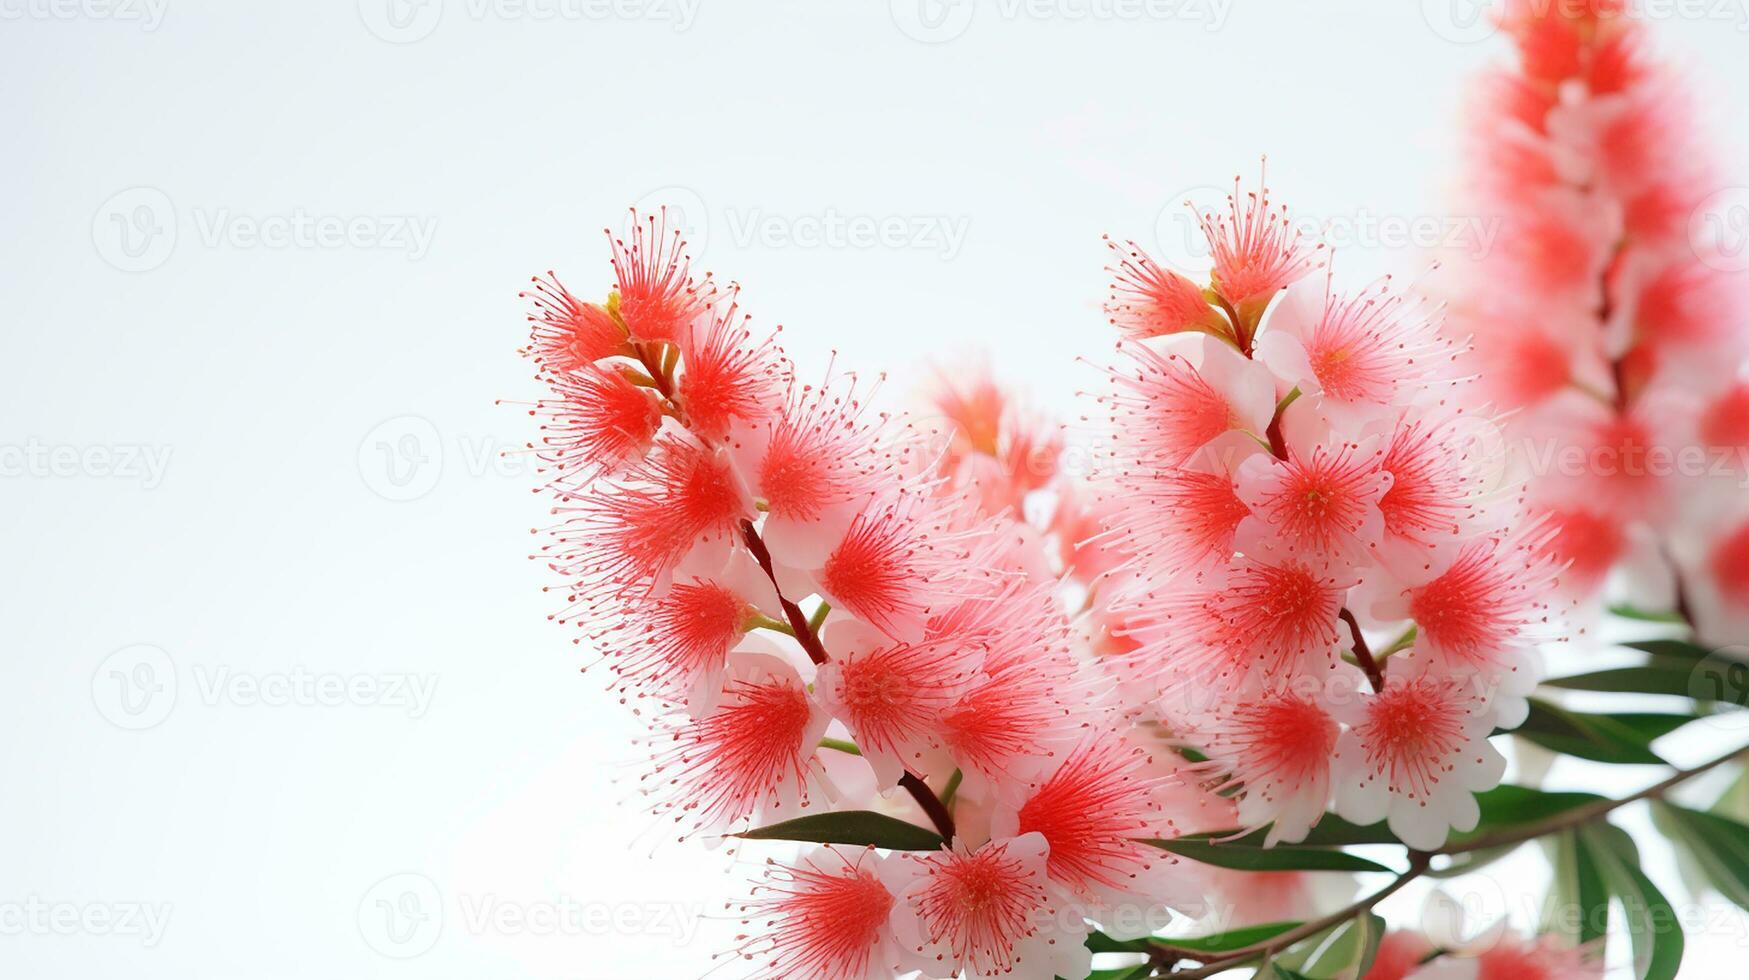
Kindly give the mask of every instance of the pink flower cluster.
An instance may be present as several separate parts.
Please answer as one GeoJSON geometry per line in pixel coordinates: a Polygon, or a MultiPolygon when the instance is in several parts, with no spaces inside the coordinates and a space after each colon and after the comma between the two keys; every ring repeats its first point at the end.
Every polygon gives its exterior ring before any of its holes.
{"type": "Polygon", "coordinates": [[[1470,113],[1471,176],[1467,206],[1499,228],[1495,243],[1480,255],[1455,257],[1442,290],[1452,299],[1448,334],[1474,343],[1469,368],[1479,379],[1480,397],[1502,410],[1506,446],[1530,489],[1532,510],[1553,533],[1546,550],[1569,565],[1564,587],[1577,598],[1631,595],[1640,605],[1667,603],[1695,623],[1703,638],[1719,644],[1749,641],[1749,311],[1743,271],[1749,264],[1749,210],[1717,174],[1695,132],[1695,103],[1678,72],[1650,56],[1644,26],[1627,16],[1623,0],[1547,3],[1524,1],[1505,4],[1501,23],[1518,47],[1518,65],[1486,75],[1470,113]]]}
{"type": "Polygon", "coordinates": [[[765,977],[842,979],[920,970],[929,976],[1087,976],[1089,918],[1143,936],[1199,896],[1170,872],[1176,859],[1142,841],[1178,835],[1169,815],[1183,760],[1168,743],[1132,728],[1099,673],[1086,669],[1044,536],[1015,518],[1019,499],[1051,478],[1056,435],[1013,413],[1001,392],[978,378],[934,392],[945,425],[896,417],[867,407],[868,386],[844,371],[804,380],[769,332],[755,330],[740,309],[737,289],[694,274],[664,216],[634,216],[627,236],[612,241],[614,290],[601,305],[580,301],[551,275],[534,280],[531,357],[552,395],[533,406],[555,519],[539,554],[565,581],[561,620],[603,654],[622,698],[652,720],[652,756],[641,786],[682,835],[734,833],[808,815],[870,809],[939,831],[942,849],[884,855],[867,848],[829,845],[772,872],[746,909],[750,931],[736,951],[765,977]]]}
{"type": "MultiPolygon", "coordinates": [[[[1311,246],[1263,192],[1236,191],[1223,212],[1201,214],[1215,267],[1207,285],[1159,265],[1134,244],[1117,245],[1108,313],[1123,337],[1094,421],[1108,430],[1099,490],[1084,501],[1103,526],[1087,597],[1092,644],[1133,721],[1166,731],[1207,757],[1198,772],[1235,807],[1241,829],[1268,828],[1268,841],[1300,841],[1330,808],[1359,824],[1384,820],[1409,845],[1430,850],[1479,821],[1474,793],[1498,784],[1505,762],[1487,740],[1494,727],[1518,725],[1539,672],[1536,648],[1556,615],[1547,598],[1561,569],[1545,552],[1548,532],[1476,454],[1474,432],[1492,426],[1458,367],[1464,349],[1441,336],[1440,311],[1382,281],[1353,294],[1336,292],[1311,246]]],[[[1061,516],[1072,527],[1094,522],[1085,512],[1061,516]]]]}

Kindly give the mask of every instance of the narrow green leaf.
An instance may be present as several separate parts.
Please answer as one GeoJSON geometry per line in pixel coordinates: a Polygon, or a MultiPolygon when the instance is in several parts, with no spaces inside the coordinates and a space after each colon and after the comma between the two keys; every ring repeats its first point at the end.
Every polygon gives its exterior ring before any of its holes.
{"type": "Polygon", "coordinates": [[[1685,944],[1678,917],[1669,902],[1641,870],[1630,838],[1618,828],[1606,824],[1582,828],[1578,834],[1589,844],[1603,878],[1620,904],[1628,929],[1636,976],[1644,980],[1674,980],[1679,969],[1685,944]]]}
{"type": "MultiPolygon", "coordinates": [[[[1369,825],[1357,825],[1331,813],[1326,813],[1302,841],[1290,846],[1302,848],[1320,848],[1375,844],[1401,845],[1401,841],[1389,830],[1385,820],[1369,825]]],[[[1183,835],[1177,840],[1218,842],[1222,846],[1263,847],[1269,828],[1265,828],[1235,837],[1236,831],[1221,831],[1183,835]]]]}
{"type": "Polygon", "coordinates": [[[1302,969],[1306,975],[1324,980],[1349,980],[1358,975],[1354,970],[1365,951],[1367,927],[1359,917],[1343,923],[1306,963],[1302,969]]]}
{"type": "Polygon", "coordinates": [[[1162,943],[1175,949],[1210,954],[1225,953],[1267,940],[1298,927],[1304,923],[1288,921],[1240,928],[1221,933],[1200,937],[1160,939],[1162,943]]]}
{"type": "Polygon", "coordinates": [[[1142,980],[1150,975],[1152,968],[1148,963],[1134,966],[1097,970],[1089,974],[1087,980],[1142,980]]]}
{"type": "Polygon", "coordinates": [[[1598,762],[1632,764],[1661,764],[1665,761],[1648,747],[1651,739],[1678,726],[1689,718],[1682,716],[1638,715],[1634,721],[1624,721],[1605,715],[1596,715],[1573,712],[1537,698],[1530,698],[1527,718],[1514,733],[1553,751],[1598,762]]]}
{"type": "Polygon", "coordinates": [[[1696,659],[1690,655],[1664,654],[1651,656],[1645,665],[1615,668],[1544,681],[1544,685],[1563,689],[1621,693],[1641,693],[1688,698],[1700,702],[1733,707],[1749,707],[1749,663],[1717,655],[1696,659]]]}
{"type": "Polygon", "coordinates": [[[1589,844],[1576,832],[1568,831],[1562,837],[1570,839],[1574,852],[1575,911],[1578,917],[1576,933],[1579,943],[1584,944],[1607,936],[1609,892],[1596,858],[1589,844]]]}
{"type": "Polygon", "coordinates": [[[1356,978],[1365,978],[1370,971],[1379,951],[1382,940],[1388,929],[1386,920],[1375,912],[1368,912],[1364,918],[1366,926],[1366,939],[1355,973],[1356,978]]]}
{"type": "Polygon", "coordinates": [[[1549,792],[1508,784],[1504,784],[1476,795],[1481,817],[1474,831],[1453,835],[1453,842],[1475,839],[1493,830],[1540,821],[1578,807],[1601,801],[1604,797],[1584,792],[1549,792]]]}
{"type": "Polygon", "coordinates": [[[734,835],[746,839],[770,839],[851,845],[868,845],[895,850],[926,851],[944,847],[943,839],[932,831],[886,815],[868,811],[842,811],[806,816],[734,835]]]}
{"type": "Polygon", "coordinates": [[[1269,848],[1238,846],[1185,839],[1149,839],[1142,842],[1202,863],[1238,870],[1259,871],[1310,871],[1391,872],[1389,868],[1358,856],[1331,849],[1280,846],[1269,848]]]}
{"type": "Polygon", "coordinates": [[[1621,644],[1627,648],[1646,653],[1653,657],[1698,662],[1714,656],[1715,650],[1687,641],[1674,639],[1652,639],[1621,644]]]}
{"type": "Polygon", "coordinates": [[[1673,612],[1649,610],[1642,609],[1626,604],[1611,605],[1608,611],[1619,617],[1638,621],[1668,623],[1683,623],[1681,616],[1673,612]]]}
{"type": "Polygon", "coordinates": [[[1149,947],[1149,940],[1145,938],[1129,940],[1118,940],[1098,930],[1092,930],[1084,941],[1087,948],[1094,953],[1135,953],[1146,952],[1149,947]]]}
{"type": "Polygon", "coordinates": [[[1715,814],[1686,809],[1661,801],[1654,801],[1654,818],[1666,832],[1689,850],[1699,871],[1722,896],[1741,907],[1749,909],[1749,826],[1715,814]]]}

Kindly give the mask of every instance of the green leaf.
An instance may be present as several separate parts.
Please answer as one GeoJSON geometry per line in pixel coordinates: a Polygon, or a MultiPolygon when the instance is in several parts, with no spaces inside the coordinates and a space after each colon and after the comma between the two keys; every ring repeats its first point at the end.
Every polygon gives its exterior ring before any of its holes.
{"type": "Polygon", "coordinates": [[[1527,719],[1514,733],[1553,751],[1598,762],[1632,764],[1661,764],[1665,761],[1648,746],[1651,740],[1676,728],[1690,720],[1693,716],[1637,714],[1630,719],[1573,712],[1537,698],[1530,698],[1527,719]]]}
{"type": "Polygon", "coordinates": [[[1092,930],[1086,938],[1085,944],[1089,950],[1095,953],[1135,953],[1146,952],[1150,945],[1148,939],[1118,940],[1098,930],[1092,930]]]}
{"type": "Polygon", "coordinates": [[[1705,703],[1741,707],[1749,706],[1749,663],[1718,655],[1706,656],[1698,660],[1688,655],[1653,655],[1645,665],[1615,668],[1544,681],[1545,685],[1562,689],[1620,693],[1638,693],[1682,697],[1705,703]]]}
{"type": "Polygon", "coordinates": [[[1180,838],[1167,840],[1149,839],[1142,842],[1199,862],[1225,868],[1252,871],[1314,871],[1391,872],[1389,868],[1358,856],[1332,849],[1280,846],[1269,848],[1251,847],[1228,843],[1220,844],[1180,838]]]}
{"type": "Polygon", "coordinates": [[[1353,980],[1364,976],[1376,954],[1385,927],[1383,919],[1371,912],[1344,922],[1301,970],[1307,975],[1322,980],[1353,980]]]}
{"type": "Polygon", "coordinates": [[[1273,963],[1258,972],[1255,976],[1257,980],[1314,980],[1305,974],[1301,973],[1277,963],[1273,963]]]}
{"type": "Polygon", "coordinates": [[[738,834],[730,835],[747,839],[770,839],[853,845],[868,845],[895,850],[921,851],[936,850],[944,846],[943,838],[932,831],[886,815],[868,811],[841,811],[806,816],[738,834]]]}
{"type": "Polygon", "coordinates": [[[1589,844],[1577,832],[1569,831],[1561,836],[1572,845],[1574,856],[1574,896],[1578,918],[1576,933],[1579,944],[1607,937],[1609,892],[1595,854],[1589,844]]]}
{"type": "Polygon", "coordinates": [[[1722,896],[1741,907],[1749,909],[1749,826],[1718,815],[1679,807],[1660,800],[1653,803],[1654,817],[1662,829],[1691,853],[1700,872],[1722,896]]]}
{"type": "Polygon", "coordinates": [[[1684,939],[1675,910],[1640,868],[1629,837],[1617,828],[1606,824],[1583,828],[1578,832],[1589,846],[1604,880],[1622,908],[1634,957],[1635,974],[1642,980],[1675,980],[1683,954],[1684,939]]]}
{"type": "Polygon", "coordinates": [[[1369,974],[1379,951],[1382,940],[1388,929],[1387,921],[1375,912],[1369,911],[1365,917],[1366,925],[1366,941],[1357,965],[1355,976],[1363,979],[1369,974]]]}
{"type": "Polygon", "coordinates": [[[1707,659],[1716,653],[1711,649],[1688,641],[1672,639],[1653,639],[1622,644],[1624,647],[1649,654],[1655,658],[1665,658],[1696,662],[1707,659]]]}
{"type": "Polygon", "coordinates": [[[1174,950],[1181,950],[1196,953],[1220,954],[1246,947],[1267,940],[1298,927],[1304,923],[1288,921],[1240,928],[1221,933],[1200,937],[1163,939],[1159,941],[1174,950]]]}
{"type": "Polygon", "coordinates": [[[1707,811],[1724,817],[1741,821],[1749,821],[1749,769],[1744,769],[1707,811]]]}
{"type": "Polygon", "coordinates": [[[1611,605],[1609,611],[1613,614],[1622,618],[1640,621],[1666,623],[1681,623],[1684,619],[1678,614],[1673,612],[1646,610],[1625,604],[1611,605]]]}
{"type": "MultiPolygon", "coordinates": [[[[1357,825],[1331,813],[1326,813],[1302,841],[1289,846],[1301,848],[1323,848],[1375,844],[1402,845],[1401,841],[1389,830],[1385,820],[1369,825],[1357,825]]],[[[1217,842],[1222,846],[1238,846],[1262,848],[1268,832],[1268,827],[1242,835],[1232,830],[1182,835],[1176,840],[1217,842]]]]}
{"type": "Polygon", "coordinates": [[[1087,980],[1142,980],[1150,975],[1153,966],[1144,963],[1140,965],[1110,969],[1096,970],[1089,974],[1087,980]]]}

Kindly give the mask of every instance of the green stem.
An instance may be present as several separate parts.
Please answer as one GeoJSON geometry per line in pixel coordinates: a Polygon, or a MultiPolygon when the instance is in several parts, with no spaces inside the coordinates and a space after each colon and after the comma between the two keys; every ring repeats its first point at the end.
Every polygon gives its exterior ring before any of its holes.
{"type": "Polygon", "coordinates": [[[821,738],[819,747],[833,750],[852,755],[861,756],[860,750],[854,743],[847,740],[832,738],[821,738]]]}
{"type": "Polygon", "coordinates": [[[765,629],[793,637],[797,636],[796,632],[790,624],[767,616],[762,613],[757,613],[750,619],[750,628],[757,629],[765,629]]]}

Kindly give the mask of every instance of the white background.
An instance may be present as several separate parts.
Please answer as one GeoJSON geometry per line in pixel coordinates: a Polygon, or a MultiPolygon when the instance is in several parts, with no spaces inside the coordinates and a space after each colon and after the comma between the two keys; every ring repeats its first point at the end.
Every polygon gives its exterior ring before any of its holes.
{"type": "MultiPolygon", "coordinates": [[[[1113,337],[1101,318],[1103,231],[1172,250],[1184,193],[1268,166],[1277,196],[1305,214],[1358,229],[1337,263],[1344,278],[1423,267],[1415,252],[1369,241],[1368,220],[1443,220],[1461,81],[1506,48],[1472,38],[1441,4],[1236,0],[1149,11],[1062,3],[770,2],[485,5],[481,0],[258,3],[1,0],[0,437],[8,470],[0,482],[0,835],[0,975],[24,977],[685,977],[703,974],[735,929],[718,917],[749,869],[654,829],[635,793],[638,730],[557,626],[528,529],[544,520],[527,465],[495,455],[530,438],[527,416],[494,400],[532,398],[518,288],[549,266],[587,295],[609,283],[602,232],[629,204],[678,203],[705,240],[704,265],[745,285],[748,309],[784,332],[804,370],[823,371],[828,351],[904,390],[920,363],[990,349],[999,372],[1066,417],[1113,337]],[[963,241],[862,245],[807,236],[830,215],[963,230],[963,241]],[[351,241],[273,239],[298,216],[351,225],[351,241]],[[97,920],[141,905],[169,916],[156,940],[97,920]],[[435,687],[427,704],[392,686],[411,681],[435,687]]],[[[1663,7],[1663,45],[1691,68],[1731,162],[1749,125],[1749,37],[1737,4],[1663,7]]],[[[1692,938],[1688,977],[1738,976],[1749,931],[1723,911],[1714,927],[1692,938]]],[[[1475,892],[1528,913],[1542,887],[1528,850],[1475,892]]],[[[1625,768],[1557,772],[1599,790],[1630,791],[1656,774],[1625,768]]],[[[1749,733],[1707,727],[1669,753],[1687,762],[1749,733]]],[[[1652,868],[1680,894],[1664,851],[1652,868]]]]}

